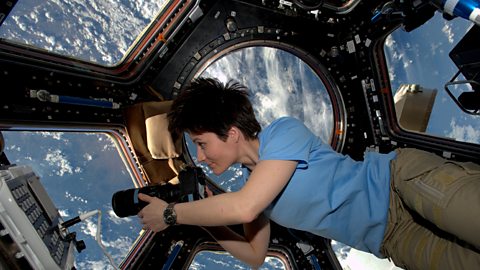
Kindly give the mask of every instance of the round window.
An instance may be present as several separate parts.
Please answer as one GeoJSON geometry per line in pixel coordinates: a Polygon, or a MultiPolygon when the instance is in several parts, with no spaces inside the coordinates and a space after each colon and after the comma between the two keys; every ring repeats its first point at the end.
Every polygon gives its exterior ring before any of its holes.
{"type": "MultiPolygon", "coordinates": [[[[282,116],[292,116],[302,121],[318,136],[326,143],[331,144],[333,148],[339,150],[341,140],[343,132],[343,106],[340,100],[336,86],[328,76],[328,71],[322,66],[310,59],[307,54],[287,46],[281,47],[277,41],[273,46],[260,45],[250,42],[232,46],[209,58],[198,71],[194,77],[210,77],[215,78],[225,83],[231,80],[236,81],[248,87],[257,119],[263,127],[282,116]]],[[[219,177],[212,174],[209,169],[201,164],[197,164],[203,167],[209,177],[227,191],[237,190],[244,184],[239,181],[232,181],[242,174],[238,166],[232,168],[219,177]]],[[[187,146],[194,161],[196,163],[196,149],[187,137],[187,146]]]]}

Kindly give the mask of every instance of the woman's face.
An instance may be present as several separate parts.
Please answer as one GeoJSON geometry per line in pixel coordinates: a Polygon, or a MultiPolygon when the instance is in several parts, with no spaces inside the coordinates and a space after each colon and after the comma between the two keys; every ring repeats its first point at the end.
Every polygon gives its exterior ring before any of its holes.
{"type": "Polygon", "coordinates": [[[199,162],[203,162],[212,170],[215,175],[219,175],[229,168],[232,165],[237,162],[236,159],[236,144],[234,140],[235,139],[228,135],[226,141],[221,140],[215,133],[210,132],[206,132],[201,134],[195,134],[191,133],[189,134],[192,140],[197,146],[197,158],[199,162]]]}

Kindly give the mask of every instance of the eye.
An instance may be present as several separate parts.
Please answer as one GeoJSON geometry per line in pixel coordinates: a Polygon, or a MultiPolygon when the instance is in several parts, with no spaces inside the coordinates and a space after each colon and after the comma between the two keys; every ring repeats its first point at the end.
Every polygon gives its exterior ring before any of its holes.
{"type": "Polygon", "coordinates": [[[202,142],[197,143],[197,144],[203,151],[205,148],[206,144],[202,142]]]}

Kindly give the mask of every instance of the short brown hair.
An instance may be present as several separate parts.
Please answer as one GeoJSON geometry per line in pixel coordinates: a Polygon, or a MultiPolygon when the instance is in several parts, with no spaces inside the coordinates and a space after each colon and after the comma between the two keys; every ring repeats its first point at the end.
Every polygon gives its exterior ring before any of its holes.
{"type": "Polygon", "coordinates": [[[252,105],[248,97],[247,88],[237,82],[230,81],[226,84],[223,84],[217,80],[212,78],[197,78],[174,100],[171,110],[168,114],[169,124],[169,130],[175,137],[185,132],[190,132],[200,134],[206,132],[214,132],[221,140],[226,140],[228,130],[233,126],[237,127],[244,135],[248,139],[256,139],[261,127],[255,116],[252,105]]]}

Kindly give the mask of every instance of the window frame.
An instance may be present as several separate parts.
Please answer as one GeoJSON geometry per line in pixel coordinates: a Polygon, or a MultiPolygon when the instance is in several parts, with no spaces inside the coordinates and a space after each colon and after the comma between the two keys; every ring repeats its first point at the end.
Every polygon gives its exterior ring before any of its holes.
{"type": "Polygon", "coordinates": [[[372,46],[372,61],[377,68],[375,81],[377,89],[381,89],[381,109],[386,117],[382,120],[385,127],[385,132],[392,144],[398,147],[413,147],[437,153],[447,158],[454,158],[462,160],[468,160],[480,162],[480,145],[472,143],[458,141],[449,138],[436,136],[430,134],[417,132],[406,130],[400,126],[396,113],[392,88],[391,87],[389,74],[384,47],[388,36],[394,31],[400,28],[400,24],[386,29],[385,34],[377,39],[372,46]]]}
{"type": "Polygon", "coordinates": [[[145,28],[138,36],[124,55],[121,61],[115,65],[111,66],[104,65],[58,54],[35,47],[10,41],[6,39],[0,39],[0,53],[15,62],[21,62],[49,69],[53,68],[55,69],[70,70],[82,74],[96,75],[102,78],[106,77],[111,80],[117,81],[119,80],[124,81],[134,78],[151,65],[155,57],[159,56],[158,52],[164,51],[165,44],[178,33],[180,28],[187,23],[188,19],[198,10],[199,0],[171,0],[166,6],[145,28]]]}
{"type": "MultiPolygon", "coordinates": [[[[74,126],[59,125],[55,126],[51,124],[46,125],[30,124],[18,124],[4,123],[0,122],[0,132],[50,132],[93,133],[101,133],[110,137],[115,144],[117,152],[123,163],[129,170],[130,177],[133,183],[133,188],[137,188],[146,186],[146,181],[143,177],[143,173],[138,166],[138,159],[134,151],[125,126],[115,125],[106,125],[102,127],[83,125],[72,125],[74,126]]],[[[135,258],[142,249],[141,246],[147,242],[152,237],[153,233],[152,231],[141,230],[136,238],[133,242],[128,251],[117,266],[118,267],[122,268],[135,258]]]]}

